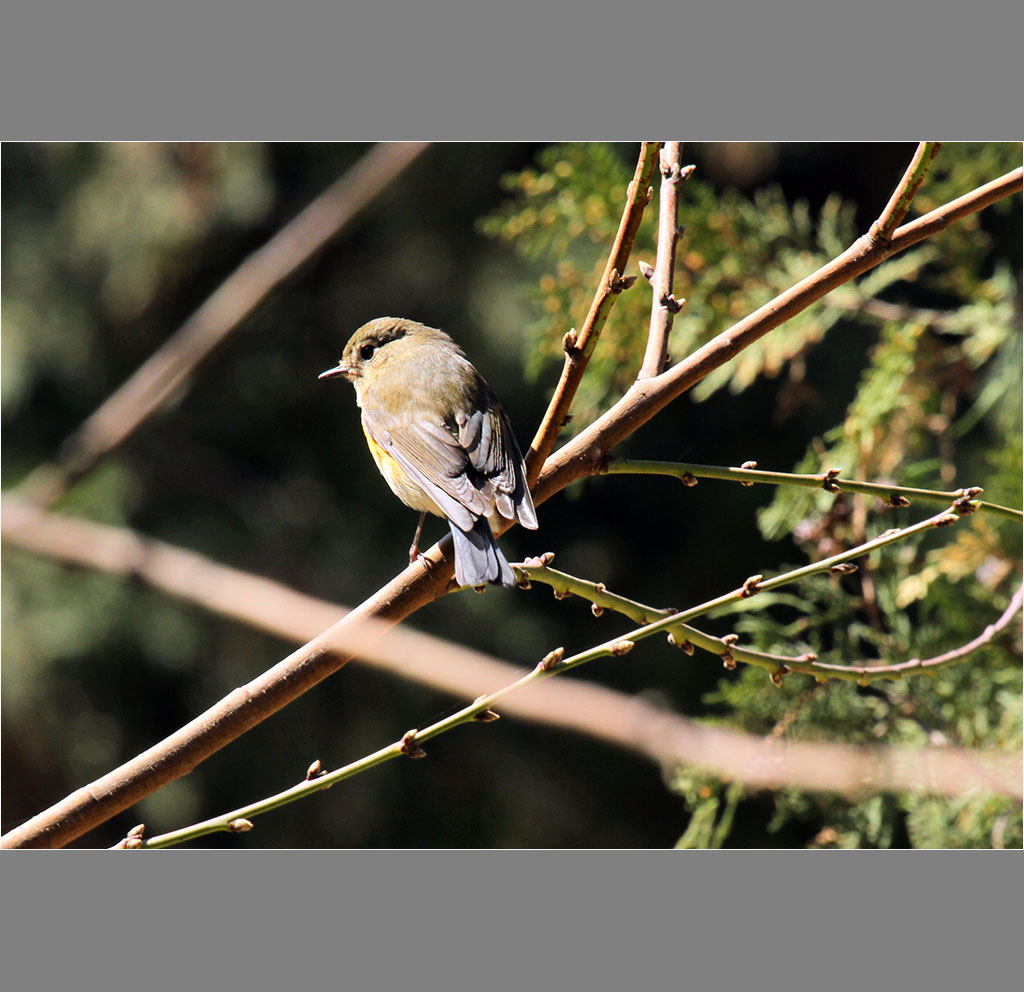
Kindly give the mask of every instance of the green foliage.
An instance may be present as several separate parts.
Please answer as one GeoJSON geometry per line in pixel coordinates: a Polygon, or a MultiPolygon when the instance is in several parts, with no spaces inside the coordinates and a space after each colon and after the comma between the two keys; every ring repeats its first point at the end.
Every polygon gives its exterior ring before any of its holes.
{"type": "Polygon", "coordinates": [[[671,782],[671,788],[684,797],[691,812],[691,818],[687,828],[676,844],[676,849],[722,848],[733,826],[738,805],[744,794],[743,787],[736,783],[724,783],[710,776],[678,770],[671,782]]]}
{"type": "MultiPolygon", "coordinates": [[[[523,258],[541,271],[537,281],[523,284],[521,291],[532,303],[537,317],[529,327],[524,352],[527,374],[534,378],[562,360],[562,337],[571,326],[578,327],[585,317],[617,229],[623,205],[623,195],[630,178],[628,166],[612,147],[601,144],[549,146],[538,155],[538,167],[503,177],[502,185],[512,196],[480,224],[481,231],[509,242],[523,258]]],[[[630,381],[632,363],[646,326],[643,294],[634,290],[618,297],[574,403],[574,428],[587,423],[607,405],[610,396],[630,381]]],[[[647,210],[636,240],[634,258],[650,257],[657,222],[647,210]]]]}
{"type": "MultiPolygon", "coordinates": [[[[894,662],[935,656],[972,640],[1004,610],[1021,573],[1019,524],[976,514],[959,524],[954,535],[933,533],[863,560],[856,575],[806,581],[795,594],[781,595],[737,616],[735,627],[742,641],[770,651],[797,653],[807,650],[835,663],[894,662]]],[[[751,669],[724,683],[707,700],[727,709],[731,719],[754,733],[768,733],[785,720],[790,738],[904,746],[948,744],[966,748],[1019,750],[1022,731],[1019,622],[959,664],[933,674],[864,688],[849,683],[806,686],[806,681],[792,675],[779,691],[769,691],[763,673],[751,669]]],[[[813,471],[823,464],[842,463],[860,477],[931,483],[940,452],[931,425],[941,414],[943,373],[951,364],[970,365],[956,344],[937,340],[917,326],[887,326],[846,420],[829,435],[836,443],[826,456],[807,456],[797,471],[813,471]]],[[[875,797],[857,803],[787,791],[776,794],[772,830],[816,816],[824,824],[814,846],[876,846],[970,847],[1020,844],[1020,803],[985,794],[952,800],[921,796],[875,797]]],[[[872,536],[921,512],[915,507],[894,512],[864,499],[787,489],[761,515],[761,526],[770,537],[788,531],[812,558],[820,558],[872,536]]],[[[993,434],[983,446],[973,437],[979,483],[1011,504],[1020,506],[1020,420],[1011,434],[993,434]]],[[[987,387],[988,375],[971,375],[960,399],[969,412],[987,387]]],[[[1007,410],[1020,405],[1010,398],[971,428],[984,436],[985,419],[1004,420],[1007,410]]],[[[1013,335],[1007,334],[999,349],[1013,354],[1013,335]]],[[[954,438],[960,434],[948,419],[940,426],[954,438]]],[[[1005,359],[995,352],[989,362],[994,365],[1005,359]]],[[[999,368],[986,370],[999,380],[999,368]]]]}
{"type": "Polygon", "coordinates": [[[912,845],[918,848],[974,848],[980,846],[1013,849],[1019,849],[1024,841],[1019,804],[1005,798],[982,795],[971,795],[956,799],[938,799],[934,797],[907,796],[903,799],[907,815],[907,827],[912,845]]]}
{"type": "MultiPolygon", "coordinates": [[[[752,733],[810,741],[840,740],[852,744],[919,747],[927,744],[1018,751],[1022,732],[1018,634],[1008,632],[961,663],[927,676],[862,686],[847,682],[819,684],[792,674],[775,690],[760,670],[748,668],[725,680],[706,699],[728,715],[728,722],[752,733]]],[[[880,562],[870,575],[878,593],[878,613],[891,629],[872,624],[865,610],[863,591],[828,581],[802,584],[803,596],[772,604],[772,612],[749,612],[734,625],[743,643],[754,643],[765,649],[791,652],[805,647],[819,650],[823,660],[853,662],[864,659],[857,649],[890,662],[933,655],[967,641],[1006,604],[1006,594],[989,596],[965,583],[938,580],[911,616],[894,608],[900,581],[915,565],[898,555],[880,562]],[[775,618],[784,610],[792,616],[786,621],[775,618]]],[[[974,847],[993,845],[1001,836],[1003,846],[1020,845],[1021,804],[985,793],[950,799],[914,795],[873,796],[857,802],[789,789],[774,794],[770,833],[793,823],[816,823],[820,829],[812,846],[841,847],[886,847],[894,845],[974,847]]],[[[713,785],[703,781],[704,795],[696,794],[681,775],[675,783],[694,817],[708,818],[713,785]]]]}
{"type": "MultiPolygon", "coordinates": [[[[747,197],[733,189],[716,190],[696,176],[683,185],[679,217],[687,229],[678,251],[675,296],[689,298],[674,322],[669,344],[670,355],[684,356],[819,268],[854,241],[853,206],[832,195],[815,218],[804,200],[789,204],[778,187],[768,186],[747,197]]],[[[618,224],[629,174],[626,162],[606,145],[549,146],[538,157],[538,166],[504,178],[511,198],[481,223],[482,231],[509,242],[522,257],[544,269],[538,280],[522,287],[538,315],[531,327],[526,353],[528,371],[534,375],[561,358],[561,336],[584,319],[618,224]]],[[[731,363],[711,373],[693,391],[694,399],[705,400],[723,386],[737,394],[761,377],[776,378],[786,370],[795,382],[803,378],[806,356],[840,320],[857,313],[859,306],[896,281],[912,280],[934,255],[934,250],[923,246],[881,266],[871,276],[800,314],[748,348],[731,363]]],[[[574,429],[584,426],[624,392],[635,376],[648,327],[651,300],[642,279],[616,302],[576,399],[574,429]]],[[[638,231],[633,258],[653,263],[656,255],[657,194],[638,231]]]]}

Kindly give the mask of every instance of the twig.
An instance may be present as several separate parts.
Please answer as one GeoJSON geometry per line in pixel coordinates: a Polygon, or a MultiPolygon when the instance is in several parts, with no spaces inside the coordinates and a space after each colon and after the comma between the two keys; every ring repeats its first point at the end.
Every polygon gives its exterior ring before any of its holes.
{"type": "MultiPolygon", "coordinates": [[[[536,580],[550,586],[558,599],[576,595],[592,603],[592,611],[597,617],[609,608],[643,625],[656,620],[675,616],[678,611],[671,609],[658,609],[609,591],[602,582],[595,583],[551,568],[542,557],[515,564],[512,567],[530,581],[536,580]]],[[[798,666],[807,661],[807,656],[792,657],[738,647],[732,638],[721,638],[706,633],[686,623],[681,622],[671,627],[668,641],[691,655],[694,648],[699,648],[718,657],[753,665],[774,674],[784,667],[798,666]]]]}
{"type": "MultiPolygon", "coordinates": [[[[606,610],[610,609],[640,623],[647,623],[675,615],[679,611],[672,609],[658,609],[608,591],[603,583],[593,583],[587,579],[551,567],[543,557],[529,559],[511,566],[529,581],[536,580],[552,588],[557,599],[579,596],[591,603],[594,615],[599,616],[606,610]]],[[[687,623],[676,623],[669,635],[669,642],[691,655],[695,647],[714,655],[758,666],[773,676],[783,665],[792,666],[807,660],[807,656],[796,657],[737,647],[732,639],[721,638],[698,630],[687,623]]]]}
{"type": "Polygon", "coordinates": [[[836,678],[863,684],[880,679],[895,679],[910,671],[942,667],[957,659],[953,658],[928,666],[918,660],[886,666],[873,664],[857,666],[821,663],[812,654],[793,658],[738,648],[735,635],[715,639],[686,624],[718,608],[783,586],[816,573],[827,572],[880,548],[933,528],[954,524],[964,511],[955,507],[908,527],[889,530],[878,537],[843,552],[766,579],[760,575],[751,577],[738,588],[683,611],[657,611],[608,592],[602,587],[553,571],[540,561],[528,562],[516,567],[529,576],[552,584],[557,590],[578,591],[583,587],[585,596],[602,607],[607,606],[631,616],[636,609],[644,619],[644,626],[626,635],[629,641],[637,641],[662,631],[678,631],[683,640],[675,639],[675,644],[691,643],[722,657],[726,667],[731,668],[740,660],[767,670],[776,684],[793,671],[821,678],[836,678]],[[648,619],[653,612],[658,619],[648,619]]]}
{"type": "Polygon", "coordinates": [[[667,345],[674,317],[685,302],[672,296],[676,249],[681,232],[678,226],[678,191],[680,184],[694,172],[692,165],[684,171],[681,166],[681,142],[666,142],[660,156],[660,168],[662,179],[659,196],[659,223],[656,262],[653,271],[647,272],[652,288],[652,305],[647,345],[638,378],[654,377],[662,372],[668,359],[667,345]]]}
{"type": "Polygon", "coordinates": [[[256,252],[249,256],[163,345],[145,363],[62,443],[56,461],[36,469],[19,485],[19,495],[49,507],[72,485],[90,471],[101,458],[125,441],[150,415],[159,410],[212,352],[274,288],[306,262],[363,209],[429,146],[423,143],[377,145],[256,252]]]}
{"type": "Polygon", "coordinates": [[[963,658],[988,643],[1005,628],[1024,604],[1024,587],[1019,587],[1015,593],[1003,614],[992,624],[987,626],[981,634],[966,644],[937,656],[923,660],[913,659],[901,665],[888,666],[893,670],[932,670],[944,667],[963,658]]]}
{"type": "Polygon", "coordinates": [[[563,343],[565,357],[562,373],[551,400],[526,456],[528,484],[534,486],[566,420],[571,404],[616,297],[622,291],[632,285],[636,277],[625,277],[624,273],[643,214],[651,195],[650,183],[657,163],[661,142],[643,142],[633,179],[628,188],[625,208],[605,269],[586,318],[578,334],[573,331],[568,332],[563,343]]]}
{"type": "Polygon", "coordinates": [[[879,217],[872,226],[869,236],[886,242],[908,211],[913,199],[924,180],[931,163],[941,146],[941,142],[920,142],[914,156],[903,177],[879,217]]]}
{"type": "MultiPolygon", "coordinates": [[[[739,662],[764,669],[777,681],[793,671],[815,677],[820,682],[836,679],[867,684],[873,681],[901,679],[902,675],[917,672],[929,673],[954,664],[993,639],[1021,608],[1021,589],[1017,590],[1003,615],[968,644],[934,658],[917,659],[886,665],[876,661],[838,664],[819,662],[814,655],[787,656],[739,647],[734,634],[720,638],[705,633],[687,623],[680,622],[670,628],[669,642],[691,653],[698,648],[723,658],[727,667],[732,668],[739,662]]],[[[601,611],[611,609],[644,624],[679,616],[676,610],[653,608],[608,591],[602,583],[595,583],[552,569],[548,565],[529,560],[513,567],[527,577],[551,586],[559,598],[574,594],[590,601],[601,611]]],[[[701,604],[688,610],[686,616],[691,619],[714,608],[743,599],[772,587],[762,576],[755,576],[738,589],[707,604],[701,604]]],[[[906,532],[886,534],[887,542],[907,536],[906,532]]],[[[844,555],[861,554],[862,550],[854,549],[844,555]]],[[[770,582],[785,578],[793,573],[785,573],[770,582]]],[[[841,562],[831,559],[830,569],[841,562]]],[[[934,519],[923,526],[934,525],[934,519]]]]}
{"type": "Polygon", "coordinates": [[[672,477],[687,481],[687,477],[736,481],[743,485],[762,484],[820,489],[836,493],[846,491],[875,496],[893,506],[907,506],[915,499],[944,504],[965,498],[973,508],[1018,521],[1024,521],[1024,511],[976,499],[983,490],[979,487],[963,488],[953,491],[941,491],[853,480],[840,477],[835,470],[816,475],[763,471],[748,467],[728,467],[650,460],[610,459],[600,467],[601,474],[645,474],[672,477]]]}
{"type": "MultiPolygon", "coordinates": [[[[237,690],[196,720],[89,787],[82,789],[10,833],[21,846],[62,846],[187,771],[334,672],[352,657],[334,646],[336,640],[368,616],[393,624],[444,594],[453,571],[450,535],[425,553],[430,569],[412,564],[353,611],[243,689],[237,690]]],[[[1017,169],[898,229],[887,246],[871,246],[863,236],[851,248],[662,375],[635,383],[616,405],[545,461],[533,495],[538,505],[576,480],[595,472],[609,451],[702,378],[738,352],[836,287],[880,263],[890,255],[1021,189],[1024,169],[1017,169]]]]}
{"type": "MultiPolygon", "coordinates": [[[[722,606],[742,600],[761,592],[767,592],[814,574],[828,571],[835,566],[851,561],[877,549],[938,526],[945,526],[955,523],[959,518],[956,513],[945,511],[918,523],[901,529],[894,529],[846,551],[775,576],[769,579],[757,576],[747,580],[741,587],[698,605],[646,624],[627,635],[630,641],[635,641],[672,628],[722,606]]],[[[566,667],[573,667],[582,662],[566,663],[566,667]]],[[[841,671],[844,666],[831,666],[833,670],[841,671]]],[[[775,674],[781,676],[785,674],[781,668],[775,674]]]]}

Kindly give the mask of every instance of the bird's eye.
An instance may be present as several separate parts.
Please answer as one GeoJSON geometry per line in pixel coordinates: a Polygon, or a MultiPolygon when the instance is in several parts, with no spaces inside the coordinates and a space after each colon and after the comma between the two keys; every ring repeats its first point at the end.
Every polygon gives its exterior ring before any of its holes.
{"type": "Polygon", "coordinates": [[[365,344],[360,349],[360,357],[364,360],[369,360],[373,355],[375,350],[375,346],[371,344],[365,344]]]}

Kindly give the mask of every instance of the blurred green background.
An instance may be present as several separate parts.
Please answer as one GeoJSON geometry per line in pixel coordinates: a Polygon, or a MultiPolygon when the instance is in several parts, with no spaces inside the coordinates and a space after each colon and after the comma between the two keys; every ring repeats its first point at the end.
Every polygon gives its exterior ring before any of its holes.
{"type": "MultiPolygon", "coordinates": [[[[403,567],[417,516],[393,498],[365,451],[351,389],[317,381],[355,328],[376,315],[408,316],[450,332],[498,393],[526,447],[559,373],[558,341],[585,316],[589,272],[602,262],[637,151],[634,145],[447,144],[432,147],[317,257],[270,296],[170,405],[61,500],[55,510],[136,529],[335,602],[355,606],[403,567]],[[569,162],[565,189],[536,179],[569,162]]],[[[359,158],[368,146],[352,144],[8,144],[3,147],[3,487],[10,491],[154,351],[235,267],[359,158]]],[[[3,548],[3,827],[4,831],[159,740],[292,650],[286,645],[139,586],[3,548]]],[[[396,761],[260,819],[252,834],[205,838],[210,847],[667,847],[675,844],[716,787],[675,780],[645,760],[589,739],[507,719],[495,725],[459,729],[430,743],[428,761],[396,761]]],[[[692,298],[677,330],[677,356],[847,244],[876,217],[913,153],[913,145],[687,145],[683,157],[699,169],[681,196],[681,220],[688,224],[676,294],[692,298]]],[[[556,566],[653,605],[686,605],[807,556],[787,535],[767,544],[757,521],[773,492],[709,482],[688,490],[669,479],[602,478],[581,483],[541,507],[539,532],[512,531],[501,540],[510,560],[555,550],[556,566]]],[[[746,381],[724,379],[699,402],[684,396],[630,440],[620,455],[790,470],[816,439],[841,422],[885,329],[841,310],[818,309],[779,355],[762,355],[746,381]]],[[[346,763],[453,709],[458,701],[354,663],[193,771],[78,843],[108,846],[142,820],[153,835],[243,804],[297,782],[316,756],[329,768],[346,763]]],[[[894,303],[954,310],[989,298],[994,340],[954,399],[953,416],[972,410],[994,367],[1019,392],[1020,197],[1010,209],[990,210],[881,288],[894,303]]],[[[578,651],[628,625],[535,588],[458,593],[417,612],[411,624],[528,667],[556,644],[578,651]]],[[[740,698],[711,697],[724,673],[710,656],[689,657],[654,638],[623,659],[600,661],[574,673],[682,712],[768,732],[781,711],[766,712],[760,725],[740,698]]],[[[834,804],[779,811],[777,796],[744,795],[724,843],[733,847],[805,846],[844,815],[834,804]]],[[[628,334],[646,330],[647,288],[640,279],[603,347],[623,356],[596,367],[582,410],[601,408],[640,363],[628,334]]],[[[995,421],[992,402],[958,438],[956,465],[991,466],[987,452],[1012,448],[1005,476],[1019,467],[1019,399],[1010,396],[1009,420],[995,421]]],[[[1020,163],[1019,145],[942,149],[962,172],[935,170],[933,192],[958,195],[1020,163]]],[[[1019,716],[1019,672],[993,651],[979,705],[1019,716]]],[[[859,844],[910,844],[907,807],[891,803],[888,832],[861,830],[859,844]]],[[[1005,582],[980,594],[975,633],[997,616],[1010,588],[1005,582]]],[[[925,468],[907,484],[941,485],[940,457],[922,449],[913,455],[925,468]]],[[[823,690],[851,708],[888,690],[832,685],[823,690]]],[[[445,529],[435,520],[424,534],[432,543],[445,529]]],[[[775,691],[765,679],[745,699],[775,691]]],[[[959,349],[973,329],[943,344],[959,349]]],[[[955,484],[987,484],[977,473],[955,484]]],[[[825,716],[805,736],[822,736],[825,716]]]]}

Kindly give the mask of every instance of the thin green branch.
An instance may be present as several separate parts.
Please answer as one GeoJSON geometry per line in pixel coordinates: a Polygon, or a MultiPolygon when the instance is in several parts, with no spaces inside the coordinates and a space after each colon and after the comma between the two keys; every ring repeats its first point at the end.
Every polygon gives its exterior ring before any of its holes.
{"type": "MultiPolygon", "coordinates": [[[[727,668],[734,668],[736,663],[744,663],[767,670],[777,684],[786,673],[795,672],[813,676],[821,683],[833,678],[865,684],[881,679],[898,680],[904,674],[915,672],[930,673],[955,664],[988,642],[1005,627],[1021,608],[1024,589],[1018,589],[1001,617],[970,642],[936,657],[883,665],[878,662],[840,665],[821,662],[812,654],[786,656],[739,647],[733,634],[720,638],[705,633],[683,622],[671,628],[669,642],[689,653],[698,648],[719,656],[727,668]]],[[[592,602],[595,615],[599,615],[606,609],[612,609],[639,622],[647,623],[653,618],[671,618],[679,615],[675,610],[653,608],[608,591],[602,583],[595,583],[549,568],[547,556],[512,566],[528,581],[536,580],[551,586],[560,600],[574,594],[592,602]]],[[[756,575],[732,595],[736,599],[743,599],[745,590],[762,591],[770,585],[756,575]]],[[[941,515],[914,527],[941,525],[947,521],[941,515]]],[[[888,531],[887,542],[908,535],[906,531],[896,535],[888,531]]],[[[717,599],[713,605],[723,605],[717,599]]]]}
{"type": "MultiPolygon", "coordinates": [[[[418,744],[468,722],[491,722],[499,717],[489,710],[494,703],[514,690],[549,677],[560,669],[561,649],[551,653],[529,672],[519,679],[490,694],[483,696],[449,716],[421,730],[410,730],[398,741],[334,771],[320,775],[260,801],[176,831],[156,836],[135,846],[147,848],[161,848],[177,845],[216,832],[235,832],[237,822],[248,823],[254,817],[305,797],[402,755],[414,758],[424,757],[425,753],[418,744]]],[[[615,645],[601,645],[575,657],[572,661],[577,664],[598,657],[624,652],[615,650],[615,645]]]]}
{"type": "MultiPolygon", "coordinates": [[[[591,602],[595,616],[599,616],[608,608],[642,624],[676,615],[678,611],[672,608],[658,609],[609,591],[603,583],[595,583],[551,568],[548,563],[554,556],[546,555],[512,567],[523,576],[524,585],[535,579],[553,588],[556,598],[561,599],[576,595],[591,602]]],[[[797,658],[737,647],[729,637],[723,638],[708,634],[686,623],[679,623],[671,628],[669,641],[689,653],[696,647],[720,657],[753,665],[774,674],[785,664],[791,668],[808,660],[806,655],[797,658]]]]}
{"type": "Polygon", "coordinates": [[[883,211],[870,229],[870,237],[888,241],[897,227],[906,215],[913,199],[924,180],[931,163],[941,146],[941,142],[920,142],[910,164],[883,211]]]}
{"type": "MultiPolygon", "coordinates": [[[[629,635],[635,640],[666,629],[678,623],[690,620],[720,606],[748,598],[758,593],[772,590],[812,575],[829,571],[836,566],[847,563],[870,552],[935,527],[952,525],[957,522],[961,515],[950,510],[945,511],[909,527],[890,529],[878,537],[863,543],[849,550],[789,571],[768,579],[758,576],[751,577],[739,588],[665,619],[654,622],[629,635]]],[[[844,666],[831,666],[833,670],[850,674],[844,666]]]]}
{"type": "Polygon", "coordinates": [[[966,500],[966,506],[1018,521],[1024,521],[1024,513],[1020,510],[975,499],[983,490],[977,486],[951,491],[941,491],[859,481],[840,477],[836,468],[820,474],[806,474],[760,471],[752,467],[755,463],[746,463],[749,467],[728,467],[661,461],[622,459],[610,459],[601,469],[601,474],[646,474],[674,477],[692,486],[699,477],[739,482],[744,485],[759,484],[796,486],[807,488],[820,488],[832,493],[846,491],[876,496],[893,506],[907,506],[913,498],[929,502],[948,503],[966,500]]]}
{"type": "MultiPolygon", "coordinates": [[[[362,771],[368,770],[408,751],[408,743],[403,739],[333,772],[315,777],[260,801],[175,831],[156,836],[135,846],[146,848],[165,848],[185,843],[216,832],[236,832],[249,826],[233,826],[237,824],[250,824],[252,818],[308,796],[327,788],[362,771]]],[[[123,842],[115,847],[125,846],[123,842]]]]}

